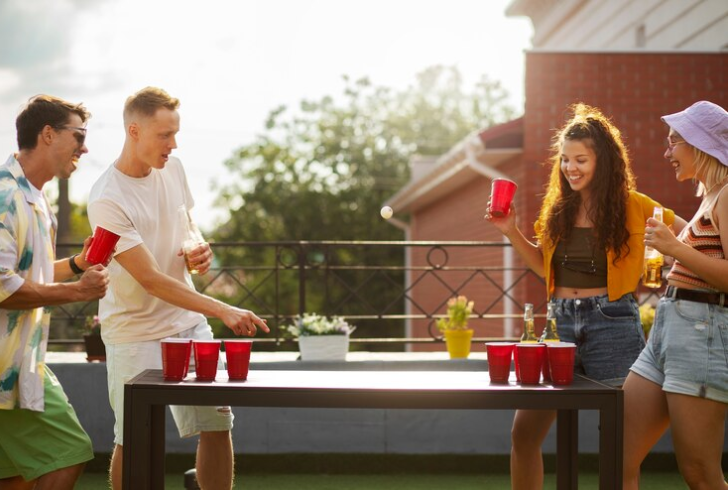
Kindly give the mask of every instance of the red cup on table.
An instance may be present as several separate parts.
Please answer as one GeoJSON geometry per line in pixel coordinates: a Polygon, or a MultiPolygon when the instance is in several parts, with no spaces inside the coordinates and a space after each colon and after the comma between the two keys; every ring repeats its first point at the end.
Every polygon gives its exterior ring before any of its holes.
{"type": "Polygon", "coordinates": [[[202,381],[213,381],[216,377],[218,365],[221,342],[220,340],[193,340],[194,355],[196,375],[196,379],[202,381]]]}
{"type": "Polygon", "coordinates": [[[574,367],[574,363],[576,351],[576,344],[567,342],[552,342],[547,344],[547,354],[548,362],[551,374],[551,381],[553,385],[570,385],[573,381],[574,367]]]}
{"type": "Polygon", "coordinates": [[[246,380],[248,374],[252,344],[252,340],[238,339],[225,339],[224,342],[227,364],[228,378],[231,380],[246,380]]]}
{"type": "MultiPolygon", "coordinates": [[[[542,374],[544,382],[551,382],[550,367],[548,359],[548,352],[544,357],[543,361],[542,370],[542,374]]],[[[543,344],[547,346],[551,343],[553,343],[553,341],[552,341],[548,342],[546,342],[543,344]]]]}
{"type": "Polygon", "coordinates": [[[544,359],[546,354],[546,345],[539,343],[520,343],[515,346],[517,352],[521,383],[524,384],[540,384],[544,359]]]}
{"type": "Polygon", "coordinates": [[[497,178],[492,180],[491,187],[490,203],[489,214],[494,217],[505,217],[509,212],[511,204],[517,188],[516,183],[510,180],[502,178],[497,178]]]}
{"type": "Polygon", "coordinates": [[[508,383],[510,372],[511,362],[513,354],[515,343],[509,342],[487,342],[486,346],[489,374],[491,382],[496,383],[508,383]]]}
{"type": "Polygon", "coordinates": [[[85,260],[93,265],[100,264],[106,264],[110,259],[112,255],[120,236],[102,227],[98,226],[95,229],[91,244],[86,254],[85,260]]]}
{"type": "Polygon", "coordinates": [[[184,379],[188,372],[192,343],[190,339],[171,338],[161,339],[161,346],[163,370],[163,376],[165,380],[172,381],[180,381],[184,379]]]}

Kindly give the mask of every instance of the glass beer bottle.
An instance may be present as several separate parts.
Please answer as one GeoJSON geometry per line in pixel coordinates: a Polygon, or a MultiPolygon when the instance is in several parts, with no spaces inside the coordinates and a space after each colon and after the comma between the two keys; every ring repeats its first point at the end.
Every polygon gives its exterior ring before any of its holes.
{"type": "MultiPolygon", "coordinates": [[[[663,254],[651,247],[646,246],[644,260],[643,283],[644,286],[657,289],[661,287],[661,282],[662,268],[664,261],[663,254]]],[[[663,221],[663,208],[659,207],[654,207],[653,218],[661,222],[663,221]]]]}
{"type": "Polygon", "coordinates": [[[178,209],[178,216],[183,236],[182,248],[187,269],[190,274],[198,274],[199,272],[195,267],[190,264],[188,254],[200,244],[204,243],[204,239],[195,223],[193,222],[185,205],[180,205],[178,209]]]}
{"type": "Polygon", "coordinates": [[[557,326],[556,317],[554,311],[554,306],[552,303],[548,303],[547,308],[547,314],[546,325],[539,340],[541,342],[556,342],[560,340],[557,331],[557,326]]]}
{"type": "Polygon", "coordinates": [[[521,337],[520,342],[531,343],[537,343],[538,339],[535,334],[535,326],[534,319],[533,304],[529,303],[526,303],[524,313],[524,323],[523,332],[521,337]]]}

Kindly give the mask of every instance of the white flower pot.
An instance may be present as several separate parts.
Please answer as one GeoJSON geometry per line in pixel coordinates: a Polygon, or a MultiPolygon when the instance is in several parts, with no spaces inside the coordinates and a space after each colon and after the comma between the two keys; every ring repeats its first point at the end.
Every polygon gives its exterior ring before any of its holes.
{"type": "Polygon", "coordinates": [[[302,336],[298,338],[299,348],[302,360],[307,361],[345,361],[349,345],[349,335],[321,335],[319,336],[302,336]]]}

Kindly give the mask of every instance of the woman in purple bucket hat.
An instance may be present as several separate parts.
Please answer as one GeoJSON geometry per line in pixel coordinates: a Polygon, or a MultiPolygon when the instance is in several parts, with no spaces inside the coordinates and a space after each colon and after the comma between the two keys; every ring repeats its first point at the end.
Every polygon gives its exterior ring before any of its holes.
{"type": "Polygon", "coordinates": [[[698,212],[676,238],[664,224],[649,219],[645,231],[645,244],[673,257],[675,262],[667,276],[668,286],[658,305],[648,344],[632,367],[625,384],[624,490],[638,489],[640,463],[669,426],[680,471],[690,489],[728,489],[721,466],[728,399],[728,193],[728,114],[721,106],[701,100],[681,112],[661,117],[669,128],[665,158],[674,170],[678,181],[693,180],[698,182],[697,196],[702,198],[698,212]]]}

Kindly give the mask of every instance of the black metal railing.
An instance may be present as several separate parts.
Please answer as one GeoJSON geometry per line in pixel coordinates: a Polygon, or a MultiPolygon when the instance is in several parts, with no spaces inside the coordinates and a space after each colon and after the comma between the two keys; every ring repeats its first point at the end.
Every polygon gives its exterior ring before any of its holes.
{"type": "MultiPolygon", "coordinates": [[[[288,241],[276,242],[213,243],[216,259],[212,269],[204,276],[193,277],[197,290],[233,305],[252,310],[268,321],[272,333],[257,340],[277,345],[284,341],[284,326],[297,316],[309,312],[341,316],[358,326],[351,340],[371,350],[401,349],[401,344],[439,341],[441,337],[435,326],[436,320],[444,316],[447,300],[462,293],[476,302],[471,319],[478,327],[476,331],[486,333],[475,339],[510,338],[515,331],[519,332],[524,302],[535,303],[537,312],[545,312],[544,280],[525,267],[503,267],[506,250],[512,254],[511,245],[500,242],[401,242],[288,241]],[[505,326],[509,324],[517,326],[509,331],[505,326]]],[[[52,318],[51,341],[58,344],[79,342],[80,336],[76,327],[82,325],[86,317],[96,312],[97,304],[93,302],[66,305],[54,308],[52,318]]],[[[210,320],[214,328],[224,336],[227,332],[217,320],[210,320]]]]}

